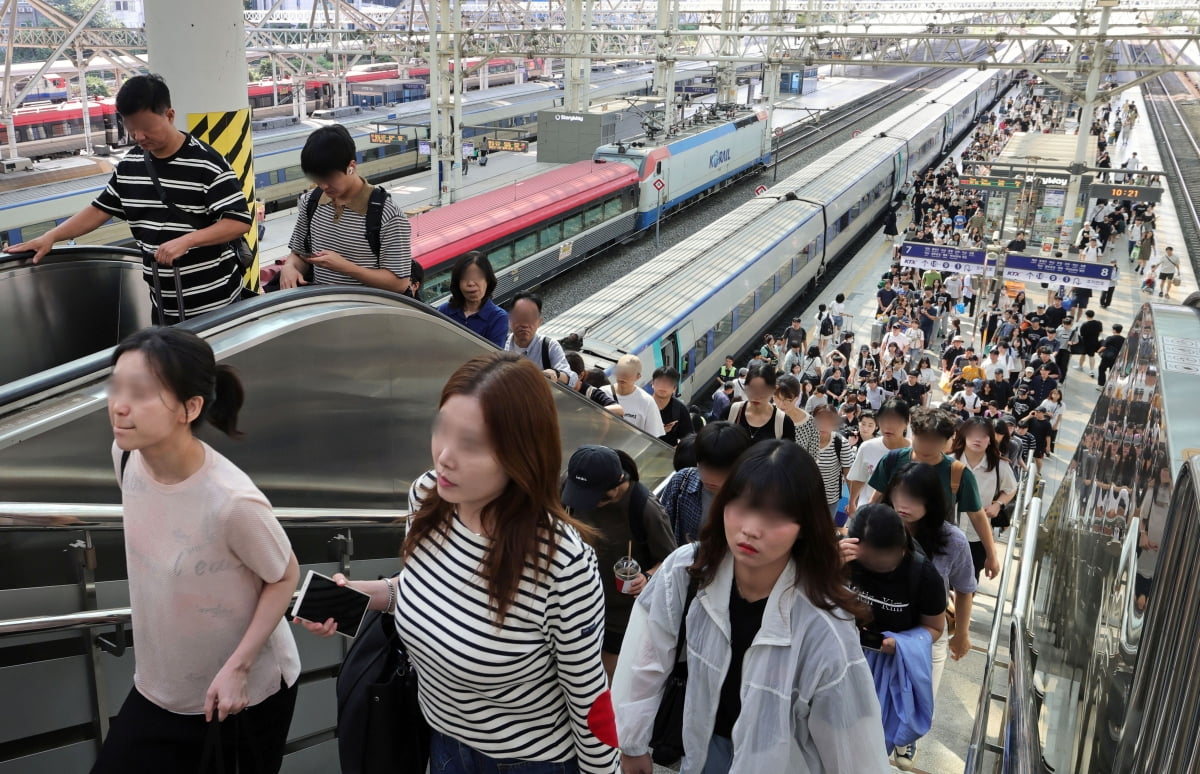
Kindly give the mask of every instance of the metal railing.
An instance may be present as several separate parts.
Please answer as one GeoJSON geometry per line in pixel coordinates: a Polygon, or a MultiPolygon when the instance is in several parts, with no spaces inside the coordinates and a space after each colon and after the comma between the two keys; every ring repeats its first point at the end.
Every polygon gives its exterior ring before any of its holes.
{"type": "MultiPolygon", "coordinates": [[[[992,686],[998,655],[1009,584],[1019,542],[1021,551],[1020,570],[1011,604],[1012,616],[1009,642],[1010,660],[1007,665],[1009,688],[1008,696],[1032,696],[1032,671],[1018,686],[1018,693],[1013,688],[1014,672],[1027,669],[1029,652],[1015,644],[1028,642],[1023,620],[1033,576],[1033,563],[1041,514],[1041,499],[1037,495],[1037,480],[1027,472],[1037,469],[1031,451],[1027,459],[1026,474],[1020,479],[1014,508],[1013,533],[1007,544],[999,577],[999,589],[993,614],[976,712],[964,770],[965,774],[980,774],[986,752],[1000,753],[1005,763],[1011,755],[1024,759],[1016,750],[1024,749],[1010,738],[1010,732],[1026,740],[1033,725],[1033,747],[1041,747],[1036,738],[1036,725],[1027,715],[1032,704],[1026,701],[1010,702],[1005,695],[994,693],[992,686]],[[1006,708],[999,743],[988,742],[987,735],[991,706],[994,701],[1006,701],[1006,708]],[[1021,636],[1017,639],[1012,627],[1019,627],[1021,636]],[[1027,713],[1018,718],[1012,718],[1014,713],[1027,713]]],[[[1006,763],[1003,772],[1014,774],[1035,769],[1008,768],[1006,763]]],[[[1033,760],[1041,760],[1039,751],[1033,760]]]]}
{"type": "MultiPolygon", "coordinates": [[[[36,503],[31,502],[0,502],[0,528],[48,529],[57,528],[81,529],[123,528],[122,505],[115,504],[36,503]]],[[[380,525],[403,523],[411,513],[406,510],[302,508],[274,507],[272,512],[283,526],[380,525]]]]}

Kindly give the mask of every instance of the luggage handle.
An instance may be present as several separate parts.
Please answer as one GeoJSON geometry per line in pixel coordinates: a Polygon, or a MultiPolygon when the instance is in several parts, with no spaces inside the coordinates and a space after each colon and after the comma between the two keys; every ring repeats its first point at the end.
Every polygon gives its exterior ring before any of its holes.
{"type": "MultiPolygon", "coordinates": [[[[165,324],[165,311],[163,303],[159,265],[155,257],[150,257],[152,267],[154,300],[159,314],[159,324],[165,324]]],[[[186,319],[181,282],[181,277],[179,267],[173,264],[174,281],[178,316],[181,322],[186,319]]]]}

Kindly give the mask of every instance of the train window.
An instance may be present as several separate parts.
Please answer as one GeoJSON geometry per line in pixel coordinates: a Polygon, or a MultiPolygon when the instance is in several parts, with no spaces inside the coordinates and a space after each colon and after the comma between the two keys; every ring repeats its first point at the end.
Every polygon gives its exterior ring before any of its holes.
{"type": "Polygon", "coordinates": [[[562,223],[551,223],[540,231],[540,240],[541,244],[547,247],[558,243],[562,241],[562,223]]]}
{"type": "Polygon", "coordinates": [[[735,319],[735,330],[748,322],[752,316],[755,309],[755,293],[751,292],[738,304],[735,310],[736,314],[735,319]]]}
{"type": "Polygon", "coordinates": [[[759,286],[757,294],[757,305],[759,308],[768,302],[770,298],[774,295],[775,289],[775,279],[772,275],[759,286]]]}
{"type": "Polygon", "coordinates": [[[708,335],[706,334],[696,340],[694,345],[692,361],[697,363],[703,360],[709,355],[708,342],[708,335]]]}
{"type": "Polygon", "coordinates": [[[23,226],[21,228],[21,240],[26,241],[45,234],[57,225],[57,221],[51,220],[23,226]]]}
{"type": "Polygon", "coordinates": [[[621,199],[618,197],[606,201],[603,206],[604,219],[607,220],[617,217],[623,210],[621,199]]]}
{"type": "Polygon", "coordinates": [[[285,180],[295,180],[302,179],[304,176],[303,168],[299,165],[293,165],[279,171],[281,183],[285,180]]]}
{"type": "Polygon", "coordinates": [[[583,215],[579,214],[566,218],[563,222],[563,237],[568,239],[582,232],[583,228],[583,215]]]}
{"type": "Polygon", "coordinates": [[[838,220],[837,229],[837,233],[844,231],[848,226],[851,220],[851,216],[850,213],[843,213],[838,220]]]}
{"type": "Polygon", "coordinates": [[[497,248],[488,253],[488,258],[494,270],[509,266],[513,263],[513,245],[509,244],[497,248]]]}
{"type": "Polygon", "coordinates": [[[778,270],[774,277],[777,289],[782,289],[791,278],[792,276],[792,263],[789,259],[788,263],[778,270]]]}
{"type": "Polygon", "coordinates": [[[713,327],[713,351],[716,351],[721,345],[731,335],[733,328],[733,320],[734,312],[731,310],[713,327]]]}
{"type": "Polygon", "coordinates": [[[533,256],[538,250],[538,236],[536,232],[519,238],[514,245],[514,260],[520,261],[533,256]]]}
{"type": "Polygon", "coordinates": [[[585,227],[590,228],[599,224],[604,220],[603,205],[595,205],[587,210],[583,215],[585,227]]]}
{"type": "Polygon", "coordinates": [[[421,288],[425,298],[432,300],[446,296],[450,294],[450,280],[451,274],[448,270],[435,274],[425,282],[421,288]]]}
{"type": "Polygon", "coordinates": [[[662,361],[663,368],[673,368],[678,370],[678,357],[676,340],[677,338],[677,333],[672,333],[662,339],[660,343],[660,349],[662,361]]]}
{"type": "Polygon", "coordinates": [[[849,212],[843,215],[843,217],[848,217],[848,219],[855,219],[859,216],[861,208],[861,201],[855,201],[851,206],[849,212]]]}

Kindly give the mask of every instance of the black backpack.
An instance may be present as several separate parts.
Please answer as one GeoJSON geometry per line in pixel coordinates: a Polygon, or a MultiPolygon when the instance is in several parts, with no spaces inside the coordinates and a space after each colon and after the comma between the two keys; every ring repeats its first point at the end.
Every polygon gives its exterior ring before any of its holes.
{"type": "Polygon", "coordinates": [[[823,336],[832,336],[834,332],[835,328],[831,315],[827,313],[822,319],[820,323],[820,334],[823,336]]]}
{"type": "Polygon", "coordinates": [[[635,558],[642,566],[643,570],[648,570],[654,565],[650,563],[648,537],[645,525],[645,509],[651,493],[646,486],[639,481],[633,482],[629,510],[629,524],[634,543],[635,558]]]}
{"type": "MultiPolygon", "coordinates": [[[[371,192],[366,215],[365,226],[365,235],[370,248],[378,261],[381,254],[381,233],[384,204],[390,199],[389,193],[382,187],[374,187],[371,192]]],[[[305,211],[306,222],[310,225],[305,235],[304,248],[305,254],[312,254],[311,233],[311,225],[322,196],[319,189],[314,189],[306,202],[305,211]]]]}

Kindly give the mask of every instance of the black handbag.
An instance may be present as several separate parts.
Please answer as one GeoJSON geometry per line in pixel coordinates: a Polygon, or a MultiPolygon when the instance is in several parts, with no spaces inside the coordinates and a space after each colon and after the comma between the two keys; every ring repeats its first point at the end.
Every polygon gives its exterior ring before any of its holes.
{"type": "Polygon", "coordinates": [[[684,749],[682,736],[685,698],[688,674],[687,657],[686,620],[689,609],[697,591],[697,581],[693,578],[689,583],[684,607],[677,636],[676,661],[669,677],[654,721],[650,743],[652,761],[657,764],[667,766],[677,763],[682,757],[684,749]]]}
{"type": "MultiPolygon", "coordinates": [[[[221,731],[221,722],[215,717],[211,720],[206,722],[206,729],[204,745],[202,750],[199,770],[200,774],[226,774],[225,746],[221,731]]],[[[235,751],[237,740],[236,732],[237,728],[237,716],[231,716],[227,719],[233,726],[235,731],[234,742],[235,751]]],[[[236,753],[232,757],[234,774],[239,771],[239,763],[236,753]]]]}
{"type": "Polygon", "coordinates": [[[372,611],[367,616],[339,671],[336,688],[338,708],[337,732],[341,770],[345,774],[425,774],[430,756],[430,728],[420,709],[417,693],[417,676],[396,630],[395,623],[391,616],[372,611]]]}

